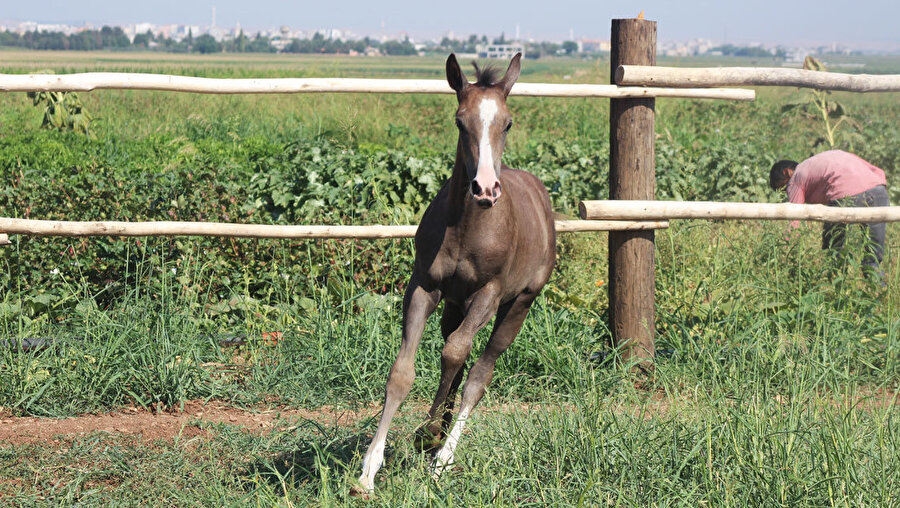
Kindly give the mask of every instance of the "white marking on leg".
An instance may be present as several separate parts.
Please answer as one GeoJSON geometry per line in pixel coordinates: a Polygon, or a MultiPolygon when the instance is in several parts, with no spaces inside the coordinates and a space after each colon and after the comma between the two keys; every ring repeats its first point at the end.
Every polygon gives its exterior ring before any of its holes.
{"type": "Polygon", "coordinates": [[[359,483],[369,492],[374,492],[374,477],[383,465],[386,436],[379,436],[376,434],[369,451],[364,457],[363,462],[362,474],[359,478],[359,483]]]}
{"type": "Polygon", "coordinates": [[[471,408],[465,407],[460,410],[459,415],[444,445],[438,452],[431,465],[432,471],[432,476],[436,481],[446,468],[452,465],[454,461],[454,451],[459,442],[464,427],[471,408]]]}

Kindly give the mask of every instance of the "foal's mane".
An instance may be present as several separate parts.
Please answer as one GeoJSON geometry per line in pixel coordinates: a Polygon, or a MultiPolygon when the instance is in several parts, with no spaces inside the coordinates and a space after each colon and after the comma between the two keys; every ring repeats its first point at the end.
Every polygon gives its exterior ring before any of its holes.
{"type": "Polygon", "coordinates": [[[490,65],[486,66],[482,68],[478,66],[477,62],[473,61],[472,64],[474,66],[476,75],[475,74],[476,79],[475,86],[488,87],[492,86],[498,82],[500,78],[500,69],[490,65]]]}

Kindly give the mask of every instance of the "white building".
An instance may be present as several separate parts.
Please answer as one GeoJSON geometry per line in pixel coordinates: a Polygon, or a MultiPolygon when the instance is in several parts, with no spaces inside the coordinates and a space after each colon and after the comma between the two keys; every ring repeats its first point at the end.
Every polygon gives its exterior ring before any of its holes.
{"type": "Polygon", "coordinates": [[[476,48],[478,54],[478,58],[497,59],[509,60],[518,53],[522,53],[523,57],[525,56],[524,46],[519,43],[513,43],[511,44],[499,44],[477,45],[476,48]]]}
{"type": "Polygon", "coordinates": [[[609,40],[589,39],[582,39],[577,41],[579,53],[588,53],[609,52],[611,49],[611,44],[609,40]]]}

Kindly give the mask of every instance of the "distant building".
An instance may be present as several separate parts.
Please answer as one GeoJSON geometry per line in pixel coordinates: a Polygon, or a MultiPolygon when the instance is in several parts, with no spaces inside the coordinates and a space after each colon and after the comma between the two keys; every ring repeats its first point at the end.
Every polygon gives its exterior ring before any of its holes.
{"type": "Polygon", "coordinates": [[[513,43],[511,44],[501,44],[477,45],[476,49],[478,54],[478,58],[497,59],[509,60],[518,53],[522,53],[523,57],[525,56],[524,46],[519,43],[513,43]]]}
{"type": "Polygon", "coordinates": [[[611,49],[611,44],[609,40],[587,39],[582,39],[577,41],[579,53],[590,53],[609,52],[611,49]]]}

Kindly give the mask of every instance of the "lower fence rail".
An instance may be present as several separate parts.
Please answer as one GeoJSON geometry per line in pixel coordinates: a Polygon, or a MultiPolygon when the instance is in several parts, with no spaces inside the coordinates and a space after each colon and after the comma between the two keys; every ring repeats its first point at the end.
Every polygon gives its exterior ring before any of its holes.
{"type": "MultiPolygon", "coordinates": [[[[169,221],[147,222],[131,222],[113,221],[89,222],[37,220],[33,219],[0,218],[0,244],[8,243],[7,234],[46,236],[201,236],[294,239],[350,239],[409,238],[414,237],[418,226],[414,225],[275,225],[202,222],[173,222],[169,221]]],[[[665,221],[556,220],[556,230],[560,233],[599,231],[642,230],[667,228],[669,223],[665,221]]]]}

